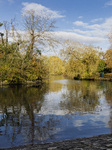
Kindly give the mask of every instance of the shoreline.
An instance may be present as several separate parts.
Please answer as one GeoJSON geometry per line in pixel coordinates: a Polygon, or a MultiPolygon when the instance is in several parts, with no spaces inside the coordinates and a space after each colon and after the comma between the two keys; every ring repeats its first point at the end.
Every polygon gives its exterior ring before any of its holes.
{"type": "Polygon", "coordinates": [[[7,148],[1,149],[0,150],[111,150],[112,148],[112,134],[104,134],[102,135],[101,135],[90,137],[79,138],[71,140],[67,140],[63,141],[50,143],[40,144],[30,144],[28,145],[15,147],[11,148],[7,148]]]}
{"type": "MultiPolygon", "coordinates": [[[[17,84],[19,83],[13,83],[11,84],[3,82],[4,83],[0,82],[0,84],[1,88],[3,86],[28,86],[37,87],[43,84],[44,83],[44,79],[43,81],[39,80],[37,81],[29,81],[22,83],[17,84]]],[[[81,80],[94,81],[112,81],[112,78],[104,77],[100,77],[98,78],[89,78],[79,79],[75,79],[75,78],[72,80],[81,80]]],[[[72,79],[71,77],[70,79],[72,79]]]]}

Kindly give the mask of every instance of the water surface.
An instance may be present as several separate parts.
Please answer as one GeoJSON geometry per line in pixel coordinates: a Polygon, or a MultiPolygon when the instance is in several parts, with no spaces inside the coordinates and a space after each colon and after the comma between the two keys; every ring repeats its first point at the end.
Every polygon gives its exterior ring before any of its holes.
{"type": "Polygon", "coordinates": [[[54,77],[47,82],[38,88],[34,87],[27,87],[23,86],[19,87],[15,86],[16,87],[1,87],[0,90],[0,148],[6,148],[33,143],[42,143],[58,141],[77,138],[80,137],[87,137],[96,135],[103,134],[111,133],[112,127],[112,82],[102,81],[82,81],[66,79],[62,77],[54,77]]]}

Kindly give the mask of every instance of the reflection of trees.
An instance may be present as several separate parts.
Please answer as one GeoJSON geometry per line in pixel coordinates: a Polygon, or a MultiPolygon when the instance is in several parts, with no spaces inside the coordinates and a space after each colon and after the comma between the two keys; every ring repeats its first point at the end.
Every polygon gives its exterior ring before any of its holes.
{"type": "Polygon", "coordinates": [[[111,127],[111,133],[112,131],[112,83],[110,82],[108,82],[107,86],[106,84],[105,94],[105,98],[110,106],[110,121],[108,122],[110,129],[111,127]]]}
{"type": "Polygon", "coordinates": [[[51,83],[50,83],[49,87],[49,91],[52,92],[59,92],[62,88],[63,85],[60,83],[53,82],[51,83]]]}
{"type": "Polygon", "coordinates": [[[42,140],[51,135],[50,132],[52,132],[55,123],[56,126],[57,122],[57,119],[55,122],[52,117],[46,119],[45,116],[39,116],[38,112],[40,111],[42,104],[44,100],[44,95],[48,89],[48,87],[47,87],[43,85],[43,86],[39,88],[29,87],[23,87],[5,88],[1,88],[0,91],[0,113],[1,111],[0,118],[0,127],[4,127],[2,129],[1,135],[4,135],[11,141],[12,145],[14,141],[15,142],[18,137],[18,135],[23,135],[24,138],[22,139],[26,142],[30,142],[33,143],[35,139],[36,140],[42,140]]]}
{"type": "Polygon", "coordinates": [[[58,82],[57,84],[56,80],[64,79],[63,78],[63,76],[51,76],[49,79],[50,84],[49,85],[49,92],[59,92],[62,88],[63,85],[62,84],[58,82]],[[56,82],[53,82],[54,81],[56,82]]]}
{"type": "Polygon", "coordinates": [[[110,103],[112,103],[112,83],[110,82],[109,81],[106,87],[105,94],[106,100],[110,103]]]}
{"type": "Polygon", "coordinates": [[[94,111],[96,107],[99,103],[98,98],[99,100],[98,88],[96,82],[88,81],[90,82],[85,81],[81,81],[80,83],[79,81],[72,84],[68,84],[67,87],[67,91],[68,89],[67,93],[63,94],[63,96],[65,100],[66,101],[62,101],[60,105],[64,108],[69,110],[69,112],[76,111],[85,112],[94,111]]]}
{"type": "Polygon", "coordinates": [[[29,140],[32,144],[35,140],[36,142],[41,141],[43,141],[50,138],[51,139],[52,139],[55,132],[56,132],[55,127],[57,125],[58,125],[60,120],[58,118],[54,118],[54,116],[52,115],[48,116],[50,115],[46,116],[42,115],[40,116],[36,115],[38,116],[35,116],[35,122],[34,126],[31,126],[30,123],[27,125],[24,131],[24,135],[28,138],[28,142],[29,140]],[[33,139],[32,137],[33,135],[33,139]]]}

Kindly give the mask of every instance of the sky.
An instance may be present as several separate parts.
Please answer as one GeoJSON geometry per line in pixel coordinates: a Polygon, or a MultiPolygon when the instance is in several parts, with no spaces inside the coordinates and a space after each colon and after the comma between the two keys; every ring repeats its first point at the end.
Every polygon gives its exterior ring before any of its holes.
{"type": "Polygon", "coordinates": [[[46,14],[47,13],[51,15],[56,21],[56,25],[55,23],[56,28],[54,28],[54,34],[58,39],[62,39],[67,40],[67,39],[76,41],[81,42],[86,44],[90,44],[95,46],[99,46],[104,51],[108,50],[110,46],[110,44],[108,38],[109,32],[111,31],[112,25],[112,0],[0,0],[0,22],[7,21],[9,21],[14,18],[19,22],[21,21],[21,17],[25,10],[28,10],[33,9],[36,11],[42,11],[46,14]]]}

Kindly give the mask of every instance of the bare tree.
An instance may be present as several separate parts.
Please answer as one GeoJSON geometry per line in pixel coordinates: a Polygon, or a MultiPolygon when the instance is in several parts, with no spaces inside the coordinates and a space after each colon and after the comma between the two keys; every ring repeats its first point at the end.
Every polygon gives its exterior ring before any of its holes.
{"type": "Polygon", "coordinates": [[[39,48],[38,47],[39,45],[52,44],[53,39],[51,37],[51,32],[54,27],[55,20],[53,20],[50,16],[46,14],[47,15],[43,17],[43,16],[38,15],[35,11],[31,10],[32,11],[26,11],[26,12],[23,16],[24,25],[25,29],[25,32],[27,32],[27,38],[28,36],[27,45],[27,51],[29,54],[29,58],[30,60],[33,56],[35,52],[40,52],[39,48]]]}
{"type": "Polygon", "coordinates": [[[5,32],[6,36],[5,34],[6,40],[6,47],[8,44],[8,39],[9,29],[9,25],[7,21],[3,21],[5,22],[2,24],[4,24],[5,32]]]}
{"type": "Polygon", "coordinates": [[[11,36],[14,43],[16,43],[17,47],[17,50],[20,50],[20,45],[22,45],[23,44],[22,35],[19,30],[17,30],[15,26],[16,26],[15,23],[15,18],[13,19],[11,19],[10,26],[11,24],[10,36],[11,36]]]}

